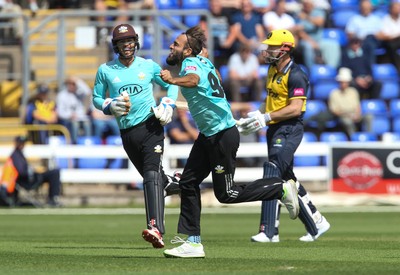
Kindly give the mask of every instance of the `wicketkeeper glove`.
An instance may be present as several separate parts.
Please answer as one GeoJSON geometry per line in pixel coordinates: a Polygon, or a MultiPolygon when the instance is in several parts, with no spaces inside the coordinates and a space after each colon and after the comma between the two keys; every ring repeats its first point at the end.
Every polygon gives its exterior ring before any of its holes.
{"type": "Polygon", "coordinates": [[[113,115],[116,117],[118,117],[126,115],[129,113],[131,105],[129,97],[127,93],[123,92],[121,95],[115,98],[107,98],[102,105],[103,113],[107,115],[113,115]]]}
{"type": "Polygon", "coordinates": [[[257,111],[251,112],[248,113],[248,118],[242,118],[239,120],[239,124],[238,128],[239,132],[245,135],[250,135],[248,134],[254,133],[265,127],[268,122],[272,120],[269,113],[263,114],[258,110],[257,111]]]}
{"type": "Polygon", "coordinates": [[[172,121],[173,111],[175,107],[175,101],[170,98],[164,96],[161,100],[160,104],[156,107],[152,107],[152,111],[154,112],[156,118],[160,120],[161,125],[165,126],[167,124],[172,121]]]}

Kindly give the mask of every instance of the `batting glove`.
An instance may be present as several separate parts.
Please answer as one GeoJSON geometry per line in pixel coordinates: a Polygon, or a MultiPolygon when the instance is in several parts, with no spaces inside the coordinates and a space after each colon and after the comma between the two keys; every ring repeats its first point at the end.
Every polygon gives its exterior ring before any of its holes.
{"type": "Polygon", "coordinates": [[[238,128],[241,133],[245,135],[250,135],[248,134],[254,133],[265,127],[268,122],[272,120],[269,113],[263,114],[258,110],[257,111],[251,112],[248,113],[248,118],[241,118],[239,121],[240,124],[238,128]]]}
{"type": "Polygon", "coordinates": [[[127,93],[123,91],[122,95],[119,96],[113,99],[111,98],[107,98],[102,105],[103,113],[107,115],[113,115],[116,117],[118,117],[126,115],[129,113],[131,105],[129,97],[127,93]]]}
{"type": "Polygon", "coordinates": [[[156,107],[152,107],[152,111],[154,112],[156,118],[160,120],[161,125],[165,126],[167,124],[172,121],[173,111],[175,107],[175,101],[172,99],[167,97],[163,97],[161,100],[160,104],[156,107]]]}

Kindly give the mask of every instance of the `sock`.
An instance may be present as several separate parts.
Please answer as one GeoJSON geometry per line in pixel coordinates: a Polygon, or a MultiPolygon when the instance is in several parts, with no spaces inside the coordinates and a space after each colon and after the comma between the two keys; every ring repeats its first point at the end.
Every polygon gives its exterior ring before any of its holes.
{"type": "Polygon", "coordinates": [[[187,240],[188,241],[194,243],[201,243],[201,237],[199,236],[189,236],[187,240]]]}

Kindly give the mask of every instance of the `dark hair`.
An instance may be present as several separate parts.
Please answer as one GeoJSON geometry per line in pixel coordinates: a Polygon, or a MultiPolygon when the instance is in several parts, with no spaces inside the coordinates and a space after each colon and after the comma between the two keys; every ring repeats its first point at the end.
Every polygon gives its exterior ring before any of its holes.
{"type": "Polygon", "coordinates": [[[184,34],[186,35],[187,39],[187,47],[192,49],[193,55],[198,55],[206,45],[206,37],[203,30],[200,27],[196,26],[187,30],[184,34]]]}

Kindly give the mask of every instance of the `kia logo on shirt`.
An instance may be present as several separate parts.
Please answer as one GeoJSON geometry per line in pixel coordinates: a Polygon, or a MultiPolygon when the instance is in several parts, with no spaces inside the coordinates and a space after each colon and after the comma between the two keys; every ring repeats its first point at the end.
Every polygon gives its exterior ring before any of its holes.
{"type": "Polygon", "coordinates": [[[125,92],[129,94],[127,95],[135,95],[141,93],[143,90],[142,86],[135,84],[129,84],[122,86],[118,91],[119,94],[122,94],[122,92],[125,92]]]}

